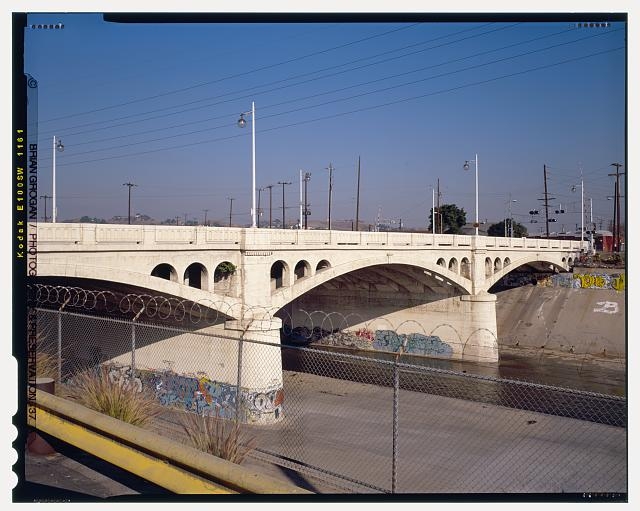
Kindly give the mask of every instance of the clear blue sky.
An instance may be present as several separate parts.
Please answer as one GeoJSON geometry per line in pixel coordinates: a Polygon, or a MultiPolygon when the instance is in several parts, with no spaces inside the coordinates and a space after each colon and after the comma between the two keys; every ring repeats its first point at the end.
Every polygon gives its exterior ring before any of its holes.
{"type": "MultiPolygon", "coordinates": [[[[608,27],[580,28],[571,21],[476,21],[451,23],[389,21],[358,23],[262,23],[130,24],[105,22],[99,14],[32,14],[28,23],[64,23],[63,30],[25,30],[25,71],[39,81],[40,195],[51,195],[51,145],[54,134],[62,140],[66,149],[56,157],[58,220],[86,215],[106,218],[127,213],[127,181],[139,185],[132,190],[132,210],[162,220],[176,217],[202,220],[206,208],[208,219],[227,222],[231,196],[236,225],[250,224],[251,190],[251,128],[237,128],[238,115],[256,103],[256,186],[273,185],[273,217],[281,216],[282,180],[294,183],[286,188],[287,220],[298,217],[300,168],[312,174],[308,189],[312,220],[327,220],[329,163],[335,168],[331,220],[354,219],[358,161],[361,157],[360,221],[373,224],[379,211],[384,219],[402,220],[405,226],[425,228],[432,203],[432,189],[440,179],[441,202],[462,206],[472,222],[475,209],[474,166],[466,173],[461,165],[479,155],[479,220],[503,220],[510,197],[514,218],[535,234],[544,228],[544,219],[530,224],[529,209],[543,210],[543,165],[547,164],[551,210],[563,208],[551,230],[580,226],[580,177],[584,179],[585,210],[592,198],[594,220],[606,228],[612,217],[614,185],[612,162],[625,163],[625,24],[613,21],[608,27]]],[[[260,200],[268,218],[268,191],[264,191],[260,200]]]]}

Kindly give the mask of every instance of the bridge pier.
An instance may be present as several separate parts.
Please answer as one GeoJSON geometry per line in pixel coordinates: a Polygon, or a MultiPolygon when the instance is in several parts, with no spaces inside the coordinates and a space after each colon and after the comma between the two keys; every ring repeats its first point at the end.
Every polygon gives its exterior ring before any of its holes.
{"type": "Polygon", "coordinates": [[[459,331],[464,342],[461,355],[463,360],[469,360],[485,362],[497,362],[499,358],[498,347],[496,311],[496,296],[485,292],[474,295],[463,295],[459,297],[461,304],[460,316],[463,321],[459,331]]]}
{"type": "Polygon", "coordinates": [[[240,394],[237,398],[236,405],[239,409],[241,419],[245,422],[251,423],[268,424],[281,420],[283,415],[282,405],[284,396],[281,352],[280,347],[280,330],[283,322],[278,318],[230,320],[225,323],[225,332],[230,333],[233,338],[238,340],[238,354],[237,358],[238,378],[237,384],[240,394]]]}

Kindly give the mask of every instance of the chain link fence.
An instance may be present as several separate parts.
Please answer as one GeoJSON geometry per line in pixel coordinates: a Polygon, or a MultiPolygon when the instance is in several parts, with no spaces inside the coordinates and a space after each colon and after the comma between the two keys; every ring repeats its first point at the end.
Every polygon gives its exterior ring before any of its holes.
{"type": "Polygon", "coordinates": [[[110,367],[110,377],[120,382],[132,382],[139,388],[150,388],[167,411],[154,421],[153,429],[175,439],[181,437],[180,417],[188,412],[240,421],[257,442],[250,459],[284,466],[324,483],[317,491],[370,493],[563,493],[602,492],[627,493],[627,400],[621,397],[405,363],[398,352],[381,359],[332,351],[327,347],[287,345],[252,332],[227,330],[219,321],[210,321],[196,329],[138,322],[139,318],[119,319],[37,307],[38,352],[53,362],[53,373],[61,388],[72,381],[78,371],[101,364],[110,367]]]}

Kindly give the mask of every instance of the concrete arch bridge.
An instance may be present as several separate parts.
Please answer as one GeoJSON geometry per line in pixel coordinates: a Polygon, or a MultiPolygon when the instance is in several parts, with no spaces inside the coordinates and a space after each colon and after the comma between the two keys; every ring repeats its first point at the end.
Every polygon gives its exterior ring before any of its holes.
{"type": "Polygon", "coordinates": [[[586,247],[579,242],[562,240],[406,233],[234,228],[56,223],[37,223],[30,230],[37,235],[37,276],[98,280],[137,287],[202,303],[212,303],[233,321],[227,322],[227,328],[252,331],[247,321],[262,319],[255,332],[280,329],[279,318],[258,318],[258,311],[281,311],[278,315],[295,324],[304,323],[299,311],[336,311],[355,320],[348,327],[356,329],[365,324],[417,324],[447,345],[450,358],[496,361],[498,357],[495,296],[487,291],[509,272],[527,266],[540,270],[568,271],[586,247]],[[247,318],[247,311],[256,311],[256,318],[247,318]],[[264,319],[269,319],[271,325],[265,329],[264,319]]]}

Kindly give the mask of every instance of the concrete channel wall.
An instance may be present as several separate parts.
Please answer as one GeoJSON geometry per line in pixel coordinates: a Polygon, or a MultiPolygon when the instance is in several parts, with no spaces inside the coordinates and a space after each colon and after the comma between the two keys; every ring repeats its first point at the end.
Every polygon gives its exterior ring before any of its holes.
{"type": "Polygon", "coordinates": [[[498,340],[500,346],[543,349],[552,351],[591,355],[606,358],[624,358],[626,353],[626,315],[625,270],[589,268],[576,268],[573,273],[562,274],[542,280],[535,285],[531,283],[523,286],[497,292],[497,318],[498,340]]]}

